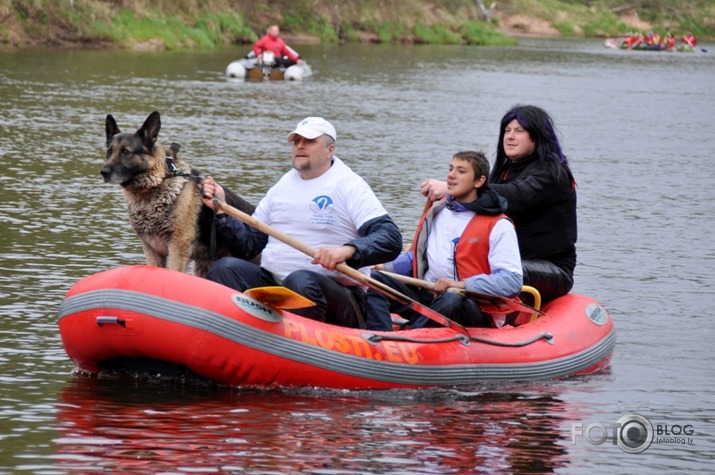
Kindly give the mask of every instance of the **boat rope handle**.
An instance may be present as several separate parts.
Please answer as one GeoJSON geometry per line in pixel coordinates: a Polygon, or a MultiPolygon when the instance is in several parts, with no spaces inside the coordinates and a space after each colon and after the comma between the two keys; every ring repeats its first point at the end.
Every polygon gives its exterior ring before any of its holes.
{"type": "Polygon", "coordinates": [[[364,337],[369,343],[376,344],[384,340],[397,341],[402,341],[416,343],[447,343],[455,341],[460,341],[465,344],[469,345],[469,339],[463,335],[456,335],[449,337],[435,339],[425,338],[415,338],[399,335],[387,335],[365,334],[364,337]]]}
{"type": "MultiPolygon", "coordinates": [[[[403,341],[417,343],[446,343],[454,341],[464,341],[464,337],[460,335],[436,339],[419,338],[415,338],[399,335],[386,335],[366,334],[365,337],[368,342],[375,344],[385,340],[396,341],[403,341]]],[[[553,345],[553,335],[547,332],[543,332],[526,340],[519,342],[504,342],[471,336],[469,340],[477,342],[496,346],[509,347],[521,347],[529,345],[543,339],[553,345]]]]}
{"type": "Polygon", "coordinates": [[[552,334],[547,332],[543,332],[537,335],[536,335],[529,339],[519,342],[503,342],[482,338],[475,337],[471,337],[472,341],[488,344],[496,346],[509,347],[521,347],[529,345],[543,339],[544,340],[553,345],[554,344],[553,339],[554,338],[552,334]]]}
{"type": "Polygon", "coordinates": [[[118,317],[112,316],[97,316],[95,320],[96,324],[100,327],[107,324],[119,325],[126,328],[126,321],[118,317]]]}

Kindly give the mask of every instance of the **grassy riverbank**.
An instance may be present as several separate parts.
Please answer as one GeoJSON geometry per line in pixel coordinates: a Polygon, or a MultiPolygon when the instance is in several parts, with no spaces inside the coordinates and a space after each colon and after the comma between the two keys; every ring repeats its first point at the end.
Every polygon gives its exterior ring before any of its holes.
{"type": "MultiPolygon", "coordinates": [[[[630,30],[673,31],[678,35],[690,30],[700,39],[715,39],[715,4],[710,0],[675,2],[663,0],[634,0],[626,4],[621,0],[500,0],[493,10],[484,13],[474,0],[400,0],[335,2],[331,0],[283,0],[261,1],[235,0],[115,0],[0,0],[0,43],[18,46],[33,45],[170,49],[199,48],[208,49],[225,44],[254,42],[271,22],[281,25],[285,38],[294,43],[319,42],[387,42],[485,45],[514,44],[518,35],[584,37],[619,36],[630,30]]],[[[484,0],[488,8],[493,0],[484,0]]]]}

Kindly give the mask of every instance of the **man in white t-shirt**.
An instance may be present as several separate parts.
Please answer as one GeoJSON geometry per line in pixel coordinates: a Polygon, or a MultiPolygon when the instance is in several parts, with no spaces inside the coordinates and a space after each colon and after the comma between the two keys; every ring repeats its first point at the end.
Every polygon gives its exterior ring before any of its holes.
{"type": "MultiPolygon", "coordinates": [[[[285,174],[267,193],[257,206],[253,217],[315,249],[313,258],[219,211],[216,220],[216,237],[237,257],[223,257],[211,266],[207,278],[240,291],[255,287],[281,285],[301,294],[317,304],[294,312],[312,319],[349,327],[365,327],[372,330],[391,329],[390,321],[363,321],[366,290],[334,268],[342,262],[369,275],[369,266],[393,260],[402,249],[402,235],[367,183],[334,154],[336,137],[335,128],[321,117],[307,117],[287,136],[292,148],[292,170],[285,174]],[[249,262],[261,253],[261,266],[249,262]]],[[[205,197],[202,202],[213,209],[213,195],[224,200],[224,191],[210,176],[203,181],[205,197]]]]}

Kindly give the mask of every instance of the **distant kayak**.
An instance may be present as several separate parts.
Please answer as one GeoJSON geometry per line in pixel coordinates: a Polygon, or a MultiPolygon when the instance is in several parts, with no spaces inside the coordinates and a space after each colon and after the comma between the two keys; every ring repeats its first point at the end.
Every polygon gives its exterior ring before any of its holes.
{"type": "Polygon", "coordinates": [[[608,38],[604,40],[604,47],[614,49],[630,50],[635,51],[682,52],[692,53],[695,52],[708,52],[705,49],[689,44],[681,42],[678,46],[674,44],[670,45],[662,43],[654,43],[650,44],[639,40],[634,41],[626,37],[620,38],[608,38]]]}

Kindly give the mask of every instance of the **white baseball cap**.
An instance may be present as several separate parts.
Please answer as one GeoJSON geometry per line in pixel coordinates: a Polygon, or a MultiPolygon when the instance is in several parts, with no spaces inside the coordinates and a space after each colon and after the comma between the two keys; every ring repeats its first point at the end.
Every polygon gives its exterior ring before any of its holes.
{"type": "Polygon", "coordinates": [[[334,127],[326,120],[320,117],[307,117],[299,122],[294,131],[288,135],[288,142],[293,142],[295,134],[299,135],[307,139],[314,139],[324,134],[330,136],[335,142],[336,138],[336,132],[334,127]]]}

